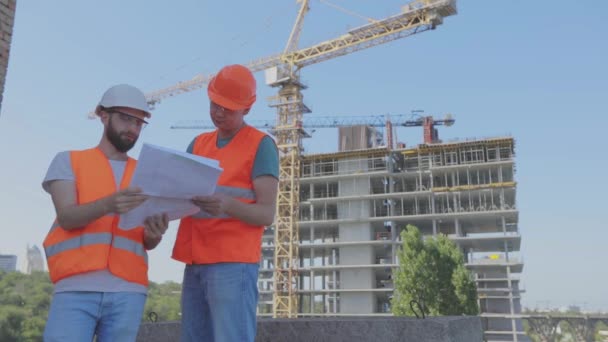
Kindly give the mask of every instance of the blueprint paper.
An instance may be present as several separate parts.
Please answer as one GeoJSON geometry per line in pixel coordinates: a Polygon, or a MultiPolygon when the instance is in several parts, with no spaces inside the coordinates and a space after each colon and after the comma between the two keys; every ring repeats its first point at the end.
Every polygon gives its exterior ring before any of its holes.
{"type": "Polygon", "coordinates": [[[140,187],[149,198],[140,206],[122,215],[119,224],[120,228],[127,229],[142,225],[147,217],[158,214],[167,213],[170,221],[196,214],[200,209],[190,201],[193,197],[212,195],[215,191],[217,182],[222,171],[217,160],[206,158],[188,153],[146,143],[143,146],[138,159],[138,163],[130,185],[140,187]]]}

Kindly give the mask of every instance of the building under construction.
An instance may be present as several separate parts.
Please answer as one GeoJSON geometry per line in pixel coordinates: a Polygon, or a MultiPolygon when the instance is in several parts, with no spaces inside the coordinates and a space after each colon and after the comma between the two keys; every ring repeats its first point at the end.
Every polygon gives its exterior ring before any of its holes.
{"type": "MultiPolygon", "coordinates": [[[[474,274],[478,289],[479,300],[487,341],[527,341],[519,318],[521,289],[518,275],[522,272],[523,262],[519,252],[521,239],[518,229],[518,213],[516,197],[514,138],[506,137],[443,143],[427,143],[406,149],[402,144],[395,149],[374,146],[378,140],[377,131],[368,127],[340,128],[339,153],[303,155],[300,174],[300,198],[297,293],[298,316],[374,316],[391,315],[390,301],[393,291],[392,271],[398,266],[397,252],[402,243],[400,233],[409,224],[416,225],[424,235],[444,234],[457,243],[463,252],[467,266],[474,274]]],[[[264,237],[259,283],[260,296],[259,315],[272,314],[273,294],[274,231],[269,228],[264,237]]],[[[431,130],[426,134],[436,138],[436,131],[431,130]]]]}

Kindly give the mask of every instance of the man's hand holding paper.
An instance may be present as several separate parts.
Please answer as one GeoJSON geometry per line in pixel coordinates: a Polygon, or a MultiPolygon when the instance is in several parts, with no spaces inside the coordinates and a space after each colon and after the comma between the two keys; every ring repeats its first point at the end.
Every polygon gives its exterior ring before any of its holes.
{"type": "Polygon", "coordinates": [[[129,187],[118,191],[112,195],[106,198],[104,204],[106,210],[113,213],[122,214],[126,213],[140,205],[145,202],[148,197],[142,193],[141,189],[137,187],[129,187]]]}
{"type": "Polygon", "coordinates": [[[233,198],[225,194],[217,193],[210,196],[196,196],[192,199],[192,203],[193,203],[203,211],[213,216],[219,216],[225,214],[226,210],[229,206],[231,201],[235,201],[233,198]]]}

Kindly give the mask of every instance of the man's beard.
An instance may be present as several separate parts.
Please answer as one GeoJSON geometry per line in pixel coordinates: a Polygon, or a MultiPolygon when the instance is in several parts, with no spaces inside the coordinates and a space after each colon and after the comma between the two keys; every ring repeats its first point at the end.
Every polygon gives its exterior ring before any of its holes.
{"type": "Polygon", "coordinates": [[[106,136],[109,141],[119,152],[124,153],[128,151],[134,146],[137,141],[137,138],[132,141],[125,140],[121,136],[113,127],[112,123],[112,119],[110,117],[109,124],[106,130],[106,136]]]}

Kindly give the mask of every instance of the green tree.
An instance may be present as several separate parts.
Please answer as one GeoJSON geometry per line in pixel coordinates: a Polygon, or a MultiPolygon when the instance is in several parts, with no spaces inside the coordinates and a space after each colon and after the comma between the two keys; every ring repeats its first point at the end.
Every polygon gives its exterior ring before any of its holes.
{"type": "Polygon", "coordinates": [[[22,336],[22,326],[27,317],[26,311],[22,308],[12,305],[3,306],[0,312],[0,341],[19,341],[22,336]]]}
{"type": "Polygon", "coordinates": [[[46,272],[35,272],[30,275],[23,274],[18,272],[0,272],[0,341],[41,341],[45,322],[48,312],[52,290],[52,286],[46,272]]]}
{"type": "Polygon", "coordinates": [[[438,291],[434,287],[436,282],[432,280],[434,272],[430,272],[431,267],[427,267],[432,263],[432,258],[428,253],[424,245],[421,234],[418,229],[410,229],[408,225],[408,229],[402,232],[401,236],[403,243],[403,247],[399,250],[398,255],[400,265],[398,270],[394,273],[393,277],[395,285],[395,289],[391,303],[392,313],[398,316],[410,316],[415,315],[410,306],[411,301],[421,302],[433,298],[433,294],[438,291]]]}
{"type": "Polygon", "coordinates": [[[424,239],[416,226],[409,225],[401,234],[403,245],[398,254],[400,267],[394,272],[395,290],[391,305],[393,314],[397,316],[412,316],[416,314],[412,307],[419,311],[415,303],[419,303],[425,314],[433,316],[444,315],[477,315],[479,311],[477,303],[477,296],[476,287],[471,275],[464,265],[464,258],[458,247],[445,236],[440,236],[424,239]]]}
{"type": "Polygon", "coordinates": [[[145,321],[153,318],[159,321],[170,321],[179,320],[181,313],[180,301],[181,297],[181,284],[173,282],[166,282],[162,284],[158,284],[150,282],[146,304],[143,318],[145,321]]]}

